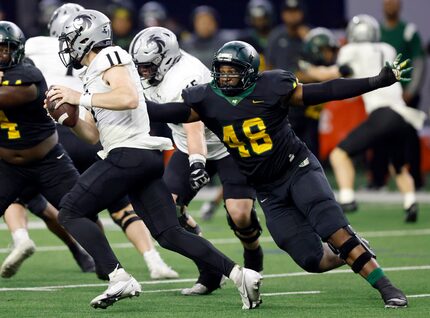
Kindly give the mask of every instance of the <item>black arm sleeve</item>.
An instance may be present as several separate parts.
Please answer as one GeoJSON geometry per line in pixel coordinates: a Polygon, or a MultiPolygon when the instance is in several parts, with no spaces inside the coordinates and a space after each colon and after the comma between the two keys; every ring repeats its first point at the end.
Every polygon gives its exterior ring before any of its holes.
{"type": "Polygon", "coordinates": [[[146,101],[148,114],[150,121],[156,122],[171,123],[177,124],[187,122],[190,116],[191,112],[191,108],[185,103],[175,102],[160,104],[150,101],[146,101]]]}
{"type": "Polygon", "coordinates": [[[357,96],[379,88],[391,85],[397,81],[391,69],[385,66],[381,71],[379,75],[367,78],[351,79],[337,79],[315,84],[303,84],[303,101],[304,105],[315,105],[333,100],[340,100],[357,96]]]}

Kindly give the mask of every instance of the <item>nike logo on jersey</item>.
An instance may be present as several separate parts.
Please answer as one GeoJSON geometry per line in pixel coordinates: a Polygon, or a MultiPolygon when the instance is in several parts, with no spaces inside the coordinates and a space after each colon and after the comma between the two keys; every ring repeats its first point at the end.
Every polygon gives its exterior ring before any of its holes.
{"type": "Polygon", "coordinates": [[[263,199],[259,202],[263,203],[269,199],[267,198],[263,199]]]}
{"type": "Polygon", "coordinates": [[[62,154],[61,155],[56,157],[58,160],[62,158],[64,155],[64,153],[62,154]]]}
{"type": "Polygon", "coordinates": [[[253,104],[257,104],[264,103],[264,100],[254,100],[253,98],[252,102],[253,104]]]}

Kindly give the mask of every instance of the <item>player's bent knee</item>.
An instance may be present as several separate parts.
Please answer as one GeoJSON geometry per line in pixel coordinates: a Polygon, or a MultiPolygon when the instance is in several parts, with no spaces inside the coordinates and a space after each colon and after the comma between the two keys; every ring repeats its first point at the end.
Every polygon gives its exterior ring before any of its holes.
{"type": "Polygon", "coordinates": [[[261,236],[262,230],[256,211],[254,207],[252,207],[251,212],[251,222],[248,226],[244,227],[238,227],[233,220],[230,215],[226,207],[227,215],[227,220],[230,227],[233,231],[236,236],[243,242],[248,243],[253,243],[261,236]]]}
{"type": "Polygon", "coordinates": [[[315,255],[309,255],[307,256],[302,258],[298,260],[295,259],[296,263],[304,270],[307,272],[314,273],[320,273],[324,271],[320,269],[320,267],[321,257],[319,257],[315,255]]]}
{"type": "Polygon", "coordinates": [[[338,254],[341,259],[345,260],[349,257],[352,250],[358,246],[362,246],[365,251],[353,260],[353,263],[351,264],[351,268],[355,273],[359,273],[363,268],[372,258],[376,258],[376,256],[372,250],[371,250],[369,245],[367,241],[362,238],[353,230],[351,226],[348,226],[344,228],[351,236],[348,240],[343,243],[340,247],[336,248],[332,244],[328,244],[333,251],[338,254]]]}

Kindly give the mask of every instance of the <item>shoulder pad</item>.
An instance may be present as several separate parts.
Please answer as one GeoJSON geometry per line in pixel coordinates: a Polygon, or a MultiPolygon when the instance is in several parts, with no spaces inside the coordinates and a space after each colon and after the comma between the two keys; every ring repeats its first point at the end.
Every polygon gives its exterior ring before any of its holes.
{"type": "Polygon", "coordinates": [[[187,88],[182,91],[182,96],[184,100],[185,103],[190,106],[193,106],[199,103],[203,100],[206,95],[207,90],[208,88],[208,84],[202,84],[200,85],[194,86],[187,88]]]}
{"type": "Polygon", "coordinates": [[[8,86],[29,85],[43,81],[45,80],[42,74],[39,69],[30,64],[26,63],[22,63],[18,65],[9,69],[4,70],[4,75],[1,80],[1,84],[4,86],[8,86]]]}
{"type": "Polygon", "coordinates": [[[261,73],[261,81],[267,81],[267,87],[278,96],[287,96],[291,94],[293,90],[297,87],[298,81],[297,77],[293,73],[289,71],[279,70],[274,70],[270,71],[266,71],[261,73]]]}
{"type": "Polygon", "coordinates": [[[117,46],[108,47],[100,51],[97,56],[95,60],[93,61],[94,65],[90,65],[91,69],[96,72],[99,73],[103,72],[115,66],[120,65],[124,65],[132,63],[132,58],[126,51],[121,48],[117,46]]]}

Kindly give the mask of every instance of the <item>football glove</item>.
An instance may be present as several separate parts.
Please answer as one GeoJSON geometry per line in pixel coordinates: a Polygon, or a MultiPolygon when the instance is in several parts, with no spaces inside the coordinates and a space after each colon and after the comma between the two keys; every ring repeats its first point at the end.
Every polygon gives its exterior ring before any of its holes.
{"type": "Polygon", "coordinates": [[[199,161],[195,161],[190,164],[190,177],[189,179],[191,187],[194,191],[197,191],[206,185],[210,181],[210,177],[206,170],[205,169],[205,165],[203,162],[199,161]]]}
{"type": "Polygon", "coordinates": [[[410,63],[409,59],[401,62],[401,54],[398,54],[396,58],[392,64],[387,62],[380,72],[377,77],[370,78],[370,83],[372,88],[374,89],[389,86],[399,81],[399,82],[406,83],[411,81],[411,75],[412,67],[408,67],[410,63]]]}

